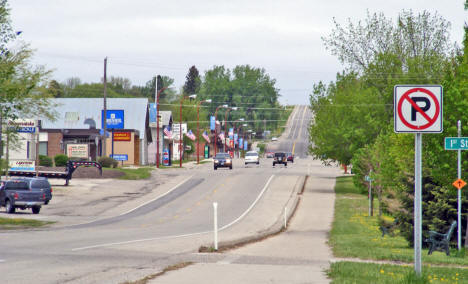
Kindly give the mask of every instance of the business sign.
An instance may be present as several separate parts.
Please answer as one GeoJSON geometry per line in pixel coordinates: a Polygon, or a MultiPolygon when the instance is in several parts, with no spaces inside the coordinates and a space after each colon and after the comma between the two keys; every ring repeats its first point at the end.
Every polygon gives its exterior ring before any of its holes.
{"type": "Polygon", "coordinates": [[[17,132],[22,133],[34,133],[36,132],[37,122],[36,120],[9,120],[7,123],[7,128],[8,130],[17,132]]]}
{"type": "Polygon", "coordinates": [[[131,132],[114,132],[113,135],[113,140],[116,141],[131,141],[131,132]]]}
{"type": "Polygon", "coordinates": [[[234,142],[237,146],[238,142],[238,135],[236,132],[234,135],[234,142]]]}
{"type": "Polygon", "coordinates": [[[247,141],[244,141],[244,150],[248,150],[248,145],[247,141]]]}
{"type": "Polygon", "coordinates": [[[35,161],[27,160],[9,160],[9,170],[12,171],[35,171],[35,161]]]}
{"type": "Polygon", "coordinates": [[[445,137],[445,150],[468,150],[468,137],[445,137]]]}
{"type": "Polygon", "coordinates": [[[215,129],[215,116],[210,116],[210,130],[214,131],[215,129]]]}
{"type": "Polygon", "coordinates": [[[114,154],[112,155],[111,153],[110,157],[117,161],[128,161],[128,155],[126,154],[114,154]]]}
{"type": "Polygon", "coordinates": [[[88,158],[88,144],[67,144],[67,155],[68,157],[81,158],[88,158]]]}
{"type": "Polygon", "coordinates": [[[439,133],[443,131],[443,124],[442,120],[443,114],[443,88],[439,85],[396,85],[394,88],[394,131],[398,133],[439,133]]]}
{"type": "MultiPolygon", "coordinates": [[[[124,129],[124,110],[106,110],[106,117],[107,115],[106,121],[106,125],[107,129],[124,129]]],[[[104,110],[102,110],[102,114],[101,116],[102,118],[101,125],[104,125],[104,110]]]]}
{"type": "Polygon", "coordinates": [[[229,138],[232,139],[233,139],[233,135],[234,133],[233,128],[229,128],[229,138]]]}
{"type": "MultiPolygon", "coordinates": [[[[172,126],[172,136],[174,140],[179,140],[180,130],[180,124],[178,123],[174,123],[172,126]]],[[[187,132],[187,125],[186,123],[182,123],[182,135],[186,134],[187,132]]]]}
{"type": "Polygon", "coordinates": [[[239,148],[242,149],[243,149],[243,138],[239,138],[239,148]]]}

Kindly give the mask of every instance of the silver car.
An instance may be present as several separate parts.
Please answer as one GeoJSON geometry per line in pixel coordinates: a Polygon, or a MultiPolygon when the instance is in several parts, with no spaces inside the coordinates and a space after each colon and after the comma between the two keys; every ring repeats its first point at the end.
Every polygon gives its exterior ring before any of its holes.
{"type": "Polygon", "coordinates": [[[253,163],[258,165],[259,163],[259,154],[255,151],[247,151],[245,155],[245,165],[250,164],[248,163],[253,163]]]}

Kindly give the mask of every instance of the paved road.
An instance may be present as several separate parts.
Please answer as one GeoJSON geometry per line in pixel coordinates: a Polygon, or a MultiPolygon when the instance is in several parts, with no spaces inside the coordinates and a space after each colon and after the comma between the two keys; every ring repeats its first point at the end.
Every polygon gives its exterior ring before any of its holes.
{"type": "MultiPolygon", "coordinates": [[[[311,113],[303,106],[295,109],[285,132],[278,142],[274,142],[272,147],[284,151],[294,151],[300,159],[286,169],[282,167],[271,168],[271,159],[262,159],[260,166],[244,166],[242,160],[235,160],[234,170],[222,169],[213,172],[211,163],[188,170],[175,169],[159,171],[151,181],[126,183],[125,194],[138,193],[139,198],[125,200],[119,195],[118,202],[110,208],[98,203],[85,203],[78,208],[69,208],[70,219],[60,215],[60,209],[50,206],[52,214],[48,214],[48,207],[44,208],[36,218],[57,218],[60,222],[51,228],[36,230],[5,232],[0,234],[0,268],[3,283],[28,283],[32,280],[37,283],[114,283],[141,278],[170,264],[188,259],[197,262],[215,262],[224,257],[217,254],[207,255],[195,253],[200,245],[209,243],[212,239],[212,202],[219,203],[219,227],[223,228],[225,237],[243,236],[249,231],[243,223],[252,224],[239,217],[246,216],[252,217],[250,211],[260,200],[265,208],[277,208],[267,204],[275,199],[262,200],[265,190],[284,189],[291,191],[294,184],[311,169],[311,163],[306,158],[308,120],[311,113]],[[81,224],[65,226],[68,219],[81,224]],[[74,217],[74,210],[81,213],[74,217]],[[162,184],[158,178],[167,182],[162,184]]],[[[281,211],[271,214],[258,214],[261,224],[277,218],[281,211]]],[[[101,184],[100,186],[112,189],[112,184],[101,184]]],[[[122,185],[116,181],[116,186],[122,185]]]]}

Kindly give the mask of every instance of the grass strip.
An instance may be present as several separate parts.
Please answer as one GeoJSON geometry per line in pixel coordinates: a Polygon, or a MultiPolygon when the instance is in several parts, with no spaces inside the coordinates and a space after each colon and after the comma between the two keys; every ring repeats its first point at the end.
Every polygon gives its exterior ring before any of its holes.
{"type": "Polygon", "coordinates": [[[155,274],[150,275],[138,280],[134,281],[128,281],[121,283],[124,284],[144,284],[148,283],[148,281],[152,280],[168,272],[176,270],[181,269],[190,265],[194,263],[192,262],[182,262],[172,265],[171,265],[163,269],[162,271],[155,274]]]}
{"type": "Polygon", "coordinates": [[[124,173],[125,174],[117,179],[130,180],[135,180],[146,179],[150,177],[151,175],[151,171],[155,169],[152,167],[142,167],[140,168],[133,169],[129,168],[111,168],[113,169],[108,168],[104,168],[104,170],[109,171],[119,171],[124,173]]]}
{"type": "Polygon", "coordinates": [[[31,228],[35,228],[40,227],[54,223],[54,222],[29,219],[17,218],[4,218],[0,217],[0,229],[5,230],[20,229],[31,228]]]}
{"type": "MultiPolygon", "coordinates": [[[[367,195],[360,193],[358,189],[353,186],[352,177],[338,177],[336,184],[335,218],[333,223],[329,241],[335,256],[340,257],[350,257],[363,259],[386,260],[413,263],[414,250],[403,237],[398,236],[398,232],[393,236],[385,235],[383,238],[379,229],[377,216],[368,217],[368,202],[367,195]]],[[[447,256],[441,252],[435,252],[431,255],[427,255],[427,248],[422,251],[422,263],[468,265],[468,260],[464,251],[459,252],[455,249],[451,249],[451,256],[447,256]]],[[[387,219],[391,222],[392,217],[388,216],[382,216],[382,218],[387,219]]]]}
{"type": "Polygon", "coordinates": [[[369,284],[367,283],[380,284],[421,283],[468,283],[468,270],[457,268],[424,266],[422,275],[419,277],[415,274],[413,266],[405,265],[398,265],[382,264],[349,262],[332,263],[328,276],[333,279],[332,283],[337,283],[344,284],[348,283],[359,284],[369,284]]]}

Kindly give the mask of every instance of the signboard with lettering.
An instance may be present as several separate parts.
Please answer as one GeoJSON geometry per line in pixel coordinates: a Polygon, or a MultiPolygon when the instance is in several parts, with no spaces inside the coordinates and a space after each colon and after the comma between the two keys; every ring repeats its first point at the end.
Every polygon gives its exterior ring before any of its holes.
{"type": "Polygon", "coordinates": [[[7,124],[7,128],[8,130],[17,132],[22,133],[36,133],[37,121],[33,120],[9,120],[7,124]]]}
{"type": "Polygon", "coordinates": [[[117,161],[128,161],[128,154],[113,154],[115,155],[110,155],[110,157],[117,161]]]}
{"type": "MultiPolygon", "coordinates": [[[[107,115],[106,121],[106,125],[107,129],[124,129],[124,110],[106,110],[106,117],[107,115]]],[[[101,124],[103,127],[104,123],[104,110],[102,110],[102,116],[101,114],[102,119],[101,124]]]]}
{"type": "Polygon", "coordinates": [[[9,160],[9,170],[12,171],[35,171],[35,161],[27,160],[9,160]]]}
{"type": "Polygon", "coordinates": [[[131,132],[115,132],[114,131],[113,136],[114,141],[131,141],[131,132]]]}
{"type": "Polygon", "coordinates": [[[67,156],[69,157],[84,158],[88,158],[88,144],[67,144],[67,156]]]}

